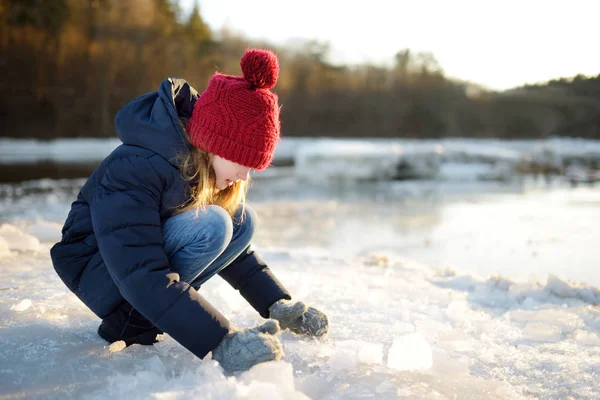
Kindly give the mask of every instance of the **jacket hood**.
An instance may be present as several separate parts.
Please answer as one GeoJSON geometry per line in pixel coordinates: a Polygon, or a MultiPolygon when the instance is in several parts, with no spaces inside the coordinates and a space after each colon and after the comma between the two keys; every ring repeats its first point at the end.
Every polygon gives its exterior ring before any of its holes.
{"type": "Polygon", "coordinates": [[[192,147],[182,126],[186,124],[192,114],[194,104],[199,96],[197,91],[183,79],[167,78],[161,84],[157,91],[144,94],[129,102],[119,110],[115,118],[115,126],[118,137],[124,144],[136,146],[148,149],[162,156],[176,167],[175,157],[178,153],[191,150],[192,147]]]}

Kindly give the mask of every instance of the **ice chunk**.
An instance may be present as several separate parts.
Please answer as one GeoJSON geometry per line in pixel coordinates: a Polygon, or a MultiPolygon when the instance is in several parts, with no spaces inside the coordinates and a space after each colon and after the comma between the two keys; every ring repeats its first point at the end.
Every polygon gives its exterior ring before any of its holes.
{"type": "Polygon", "coordinates": [[[528,322],[523,331],[523,338],[527,340],[539,342],[556,342],[561,340],[561,329],[557,326],[544,323],[536,322],[528,322]]]}
{"type": "Polygon", "coordinates": [[[433,354],[433,366],[432,368],[435,373],[445,375],[443,376],[454,375],[470,375],[470,370],[468,366],[458,360],[451,357],[450,355],[443,351],[434,351],[433,354]]]}
{"type": "Polygon", "coordinates": [[[0,227],[0,236],[4,239],[8,246],[10,250],[23,251],[37,251],[40,247],[40,243],[39,239],[29,234],[23,232],[15,226],[8,224],[2,224],[0,227]]]}
{"type": "Polygon", "coordinates": [[[463,321],[469,319],[470,315],[472,312],[468,305],[465,301],[452,301],[448,306],[446,313],[448,317],[455,321],[463,321]]]}
{"type": "Polygon", "coordinates": [[[383,344],[369,342],[357,340],[346,340],[336,342],[332,352],[329,355],[332,366],[336,369],[348,370],[356,367],[359,362],[361,363],[374,365],[375,364],[381,364],[383,359],[383,344]]]}
{"type": "Polygon", "coordinates": [[[550,325],[558,327],[562,332],[572,332],[583,326],[583,321],[580,316],[568,310],[546,309],[531,311],[523,310],[516,310],[509,313],[511,321],[516,321],[528,323],[531,322],[536,322],[550,325]]]}
{"type": "Polygon", "coordinates": [[[358,347],[358,359],[361,363],[368,364],[381,364],[383,357],[383,344],[375,343],[363,342],[359,342],[358,347]]]}
{"type": "Polygon", "coordinates": [[[306,400],[308,397],[295,389],[295,385],[292,364],[282,361],[274,361],[257,364],[243,374],[239,377],[239,381],[247,385],[247,389],[244,394],[244,398],[253,399],[263,399],[261,398],[288,400],[306,400]]]}
{"type": "Polygon", "coordinates": [[[414,323],[419,331],[425,336],[429,338],[433,338],[437,336],[440,332],[444,332],[449,331],[452,329],[448,324],[438,321],[434,320],[419,320],[414,323]]]}
{"type": "Polygon", "coordinates": [[[112,353],[119,352],[125,348],[126,348],[126,343],[123,341],[115,341],[117,342],[113,342],[109,347],[109,351],[112,353]]]}
{"type": "Polygon", "coordinates": [[[462,351],[467,351],[472,350],[473,347],[471,343],[471,338],[463,332],[455,330],[440,333],[439,338],[440,345],[448,349],[461,352],[462,351]]]}
{"type": "Polygon", "coordinates": [[[425,338],[419,333],[415,333],[399,337],[395,339],[388,353],[388,366],[393,369],[400,370],[422,370],[431,368],[433,363],[432,356],[432,348],[425,338]]]}
{"type": "Polygon", "coordinates": [[[600,346],[600,339],[596,333],[583,330],[577,330],[575,333],[574,337],[577,342],[583,345],[590,346],[600,346]]]}
{"type": "Polygon", "coordinates": [[[25,299],[23,300],[17,304],[10,307],[10,309],[19,312],[21,312],[26,310],[32,306],[32,301],[29,299],[25,299]]]}
{"type": "Polygon", "coordinates": [[[285,400],[310,400],[309,397],[302,393],[297,391],[290,391],[274,383],[268,383],[261,381],[252,381],[246,389],[247,390],[240,390],[241,396],[234,398],[253,399],[285,400]]]}
{"type": "Polygon", "coordinates": [[[260,381],[264,383],[270,383],[282,386],[291,390],[295,390],[293,371],[293,367],[290,363],[282,361],[273,361],[271,362],[266,362],[257,364],[247,371],[242,374],[239,379],[243,382],[250,385],[254,381],[260,381]]]}
{"type": "Polygon", "coordinates": [[[354,340],[346,340],[344,341],[339,341],[335,343],[335,352],[330,359],[330,363],[334,369],[343,370],[350,370],[356,368],[358,363],[358,342],[354,340]]]}

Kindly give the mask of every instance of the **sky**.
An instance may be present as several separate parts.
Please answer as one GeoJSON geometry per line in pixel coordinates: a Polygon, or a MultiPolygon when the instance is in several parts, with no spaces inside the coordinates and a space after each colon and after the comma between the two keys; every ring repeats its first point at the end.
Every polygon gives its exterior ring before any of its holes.
{"type": "Polygon", "coordinates": [[[546,1],[530,0],[477,1],[463,0],[421,0],[417,1],[387,0],[352,1],[324,0],[283,1],[279,0],[180,0],[183,11],[190,10],[197,1],[203,17],[214,31],[225,27],[252,39],[263,39],[278,45],[300,38],[329,42],[332,48],[331,61],[339,63],[391,63],[395,54],[401,49],[432,52],[448,77],[471,81],[496,90],[502,90],[528,83],[541,82],[560,77],[570,77],[579,74],[594,76],[600,74],[600,52],[598,48],[600,2],[593,0],[546,1]]]}

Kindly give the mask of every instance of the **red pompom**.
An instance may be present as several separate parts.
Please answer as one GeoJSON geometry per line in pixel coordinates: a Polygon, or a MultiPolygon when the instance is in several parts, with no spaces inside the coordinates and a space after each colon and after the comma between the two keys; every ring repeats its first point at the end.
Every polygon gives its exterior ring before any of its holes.
{"type": "Polygon", "coordinates": [[[252,49],[246,51],[240,62],[241,68],[245,79],[250,83],[252,87],[260,89],[263,88],[268,89],[274,87],[277,81],[279,72],[279,65],[277,57],[273,52],[266,50],[252,49]]]}

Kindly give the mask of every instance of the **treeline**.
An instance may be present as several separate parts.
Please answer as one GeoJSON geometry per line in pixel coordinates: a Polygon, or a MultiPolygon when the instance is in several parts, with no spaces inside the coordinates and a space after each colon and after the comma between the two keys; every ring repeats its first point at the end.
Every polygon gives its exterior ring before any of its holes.
{"type": "Polygon", "coordinates": [[[281,66],[280,80],[275,88],[282,105],[282,128],[285,136],[376,137],[470,137],[533,138],[564,134],[600,138],[600,122],[597,118],[600,100],[600,77],[563,79],[543,85],[524,87],[502,93],[491,92],[468,82],[461,82],[447,78],[433,55],[400,49],[392,67],[372,65],[335,65],[328,61],[329,47],[327,43],[309,42],[292,44],[279,48],[268,43],[255,43],[226,30],[213,32],[204,21],[198,7],[185,19],[174,0],[0,0],[0,116],[0,136],[49,138],[60,137],[113,137],[113,118],[118,109],[129,100],[154,89],[167,75],[185,78],[199,91],[203,90],[209,78],[216,71],[240,75],[239,60],[248,46],[266,47],[278,52],[281,66]]]}

